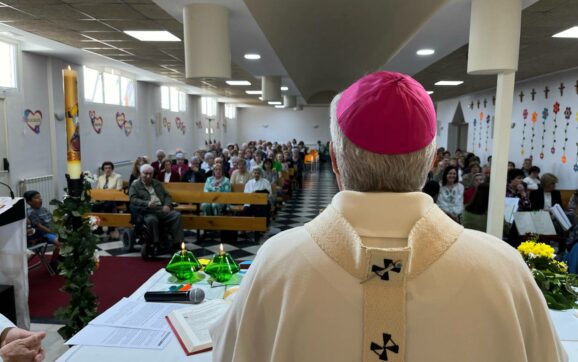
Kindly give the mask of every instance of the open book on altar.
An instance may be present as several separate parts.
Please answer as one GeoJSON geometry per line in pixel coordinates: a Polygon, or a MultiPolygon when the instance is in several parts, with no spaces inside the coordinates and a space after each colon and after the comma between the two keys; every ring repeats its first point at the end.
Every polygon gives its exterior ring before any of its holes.
{"type": "Polygon", "coordinates": [[[187,356],[190,355],[208,351],[212,349],[212,343],[209,332],[209,327],[224,315],[231,304],[221,299],[209,300],[197,305],[192,305],[188,307],[174,310],[165,317],[187,356]]]}
{"type": "Polygon", "coordinates": [[[545,211],[529,211],[527,212],[518,212],[514,214],[514,218],[518,232],[521,235],[529,234],[530,233],[534,234],[547,235],[556,235],[556,231],[555,229],[549,212],[545,211]]]}

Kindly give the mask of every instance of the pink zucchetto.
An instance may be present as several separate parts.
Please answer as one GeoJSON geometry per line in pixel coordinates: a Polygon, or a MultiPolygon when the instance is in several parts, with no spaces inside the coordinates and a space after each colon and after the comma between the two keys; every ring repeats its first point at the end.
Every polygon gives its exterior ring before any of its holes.
{"type": "Polygon", "coordinates": [[[399,73],[380,71],[365,76],[355,82],[343,92],[336,107],[336,114],[338,125],[345,136],[358,147],[374,153],[391,155],[409,153],[423,149],[431,143],[436,134],[436,114],[432,100],[420,83],[409,76],[399,73]]]}

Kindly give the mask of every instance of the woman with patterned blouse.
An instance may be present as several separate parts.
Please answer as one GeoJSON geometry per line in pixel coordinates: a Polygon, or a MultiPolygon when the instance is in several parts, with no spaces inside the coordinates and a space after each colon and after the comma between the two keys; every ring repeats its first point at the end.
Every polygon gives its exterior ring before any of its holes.
{"type": "Polygon", "coordinates": [[[442,183],[437,202],[438,206],[449,216],[456,221],[460,223],[464,208],[463,202],[464,190],[464,186],[457,182],[458,176],[458,171],[456,167],[452,166],[447,166],[444,171],[441,182],[442,183]]]}
{"type": "MultiPolygon", "coordinates": [[[[228,178],[223,176],[223,170],[221,165],[217,164],[213,167],[213,175],[206,179],[204,188],[204,192],[231,192],[231,186],[230,182],[228,178]]],[[[226,206],[225,204],[211,203],[213,204],[206,203],[201,204],[201,210],[207,215],[221,215],[226,206]]]]}

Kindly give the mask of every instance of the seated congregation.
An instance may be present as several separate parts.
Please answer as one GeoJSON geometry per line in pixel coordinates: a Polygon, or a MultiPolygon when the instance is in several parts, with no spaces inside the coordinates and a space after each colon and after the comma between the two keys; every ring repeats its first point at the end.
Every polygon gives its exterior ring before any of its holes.
{"type": "MultiPolygon", "coordinates": [[[[301,187],[307,150],[304,143],[294,140],[284,144],[262,141],[246,143],[240,146],[231,144],[224,148],[218,143],[209,145],[209,150],[197,150],[188,161],[182,149],[177,149],[174,155],[168,156],[162,149],[156,152],[157,159],[150,164],[147,156],[138,157],[134,162],[129,181],[122,181],[122,176],[114,172],[114,164],[108,160],[102,163],[91,193],[94,204],[91,214],[100,218],[100,226],[96,232],[102,234],[102,226],[108,231],[110,239],[122,238],[127,252],[135,244],[134,239],[127,245],[124,234],[118,234],[118,228],[130,229],[129,238],[143,239],[139,243],[165,250],[179,247],[184,238],[184,230],[197,230],[197,235],[201,237],[201,230],[221,231],[221,240],[235,241],[238,232],[253,231],[256,243],[268,228],[271,219],[282,204],[290,198],[294,190],[301,187]]],[[[52,268],[56,268],[58,240],[55,234],[38,222],[42,218],[45,226],[50,224],[51,213],[42,206],[40,193],[31,191],[28,198],[30,221],[36,232],[31,238],[41,238],[55,244],[52,268]]],[[[152,251],[142,247],[143,257],[152,255],[152,251]]]]}
{"type": "MultiPolygon", "coordinates": [[[[455,221],[468,228],[486,232],[486,227],[489,202],[489,184],[492,167],[491,156],[487,158],[487,163],[482,166],[479,157],[472,153],[464,154],[459,148],[453,155],[443,148],[439,148],[433,167],[428,176],[428,181],[422,191],[428,193],[443,211],[455,221]]],[[[557,190],[558,177],[550,172],[540,175],[541,169],[534,165],[532,158],[525,158],[522,167],[518,169],[512,161],[508,163],[506,192],[505,197],[518,199],[517,211],[537,211],[542,210],[550,212],[555,205],[559,205],[564,211],[573,226],[570,230],[565,231],[551,212],[551,218],[556,231],[557,235],[550,235],[549,239],[557,244],[559,258],[563,257],[569,253],[578,240],[577,214],[578,190],[557,190]]],[[[514,222],[510,223],[504,222],[504,239],[511,245],[516,247],[528,237],[519,233],[514,222]]]]}

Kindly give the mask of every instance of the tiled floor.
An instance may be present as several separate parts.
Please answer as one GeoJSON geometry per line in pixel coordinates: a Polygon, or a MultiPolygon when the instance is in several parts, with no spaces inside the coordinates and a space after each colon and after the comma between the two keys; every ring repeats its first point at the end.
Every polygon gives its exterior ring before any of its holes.
{"type": "MultiPolygon", "coordinates": [[[[224,249],[240,260],[253,259],[259,248],[267,239],[280,232],[298,226],[302,225],[317,216],[322,208],[326,207],[338,190],[334,176],[329,167],[325,164],[319,171],[305,174],[303,189],[295,192],[292,198],[279,211],[272,222],[268,232],[262,236],[259,243],[255,243],[252,239],[252,235],[241,235],[235,245],[224,243],[224,249]]],[[[36,331],[43,330],[47,332],[47,336],[42,343],[46,353],[46,361],[54,361],[68,349],[63,345],[63,341],[57,332],[60,325],[41,324],[33,323],[30,329],[36,331]]],[[[186,236],[187,248],[193,251],[197,257],[212,255],[218,250],[220,239],[216,233],[207,235],[205,240],[198,242],[195,233],[190,233],[186,236]]],[[[140,257],[140,252],[126,253],[122,251],[122,242],[117,240],[98,243],[100,255],[131,257],[140,257]]]]}

